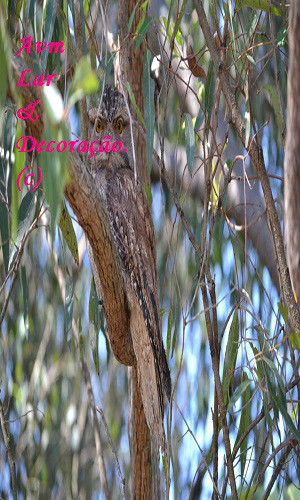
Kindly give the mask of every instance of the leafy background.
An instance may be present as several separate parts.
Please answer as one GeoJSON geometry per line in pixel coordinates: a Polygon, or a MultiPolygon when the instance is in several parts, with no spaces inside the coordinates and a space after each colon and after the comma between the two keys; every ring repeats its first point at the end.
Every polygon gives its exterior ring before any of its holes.
{"type": "MultiPolygon", "coordinates": [[[[127,370],[113,359],[106,336],[104,315],[98,308],[82,230],[75,220],[62,215],[64,183],[67,179],[68,154],[39,155],[44,178],[38,193],[17,190],[16,177],[29,158],[16,150],[16,140],[24,134],[24,124],[15,118],[15,110],[22,105],[21,95],[13,84],[11,61],[22,36],[32,35],[34,41],[63,40],[67,49],[64,55],[33,52],[29,57],[38,73],[57,73],[60,77],[53,95],[45,96],[45,140],[65,140],[80,136],[79,99],[92,93],[105,81],[112,83],[116,52],[109,47],[104,32],[106,28],[117,41],[117,2],[80,1],[81,26],[83,31],[83,59],[76,59],[75,10],[73,1],[2,0],[0,7],[0,65],[2,72],[0,91],[1,116],[0,203],[1,250],[0,255],[1,295],[1,403],[11,438],[10,447],[16,462],[17,488],[20,498],[102,498],[88,399],[78,356],[71,333],[71,320],[75,318],[80,334],[80,351],[88,363],[96,402],[102,408],[116,450],[128,493],[130,461],[127,431],[128,415],[128,393],[127,370]],[[60,109],[70,110],[68,122],[60,113],[60,109]],[[67,292],[62,297],[61,279],[67,292]],[[8,86],[13,94],[7,98],[8,86]]],[[[170,497],[176,498],[211,498],[212,480],[203,463],[204,455],[211,469],[213,424],[212,414],[215,387],[203,305],[198,279],[199,263],[170,193],[151,164],[152,141],[160,154],[158,142],[164,134],[167,140],[166,163],[173,177],[181,204],[196,240],[200,245],[206,214],[198,191],[181,184],[182,172],[187,171],[196,184],[202,181],[195,175],[202,167],[203,151],[209,152],[213,115],[218,82],[216,74],[205,45],[193,3],[172,1],[139,3],[129,20],[130,29],[135,13],[141,13],[134,43],[146,47],[144,84],[145,110],[139,110],[139,120],[146,129],[148,170],[151,174],[151,193],[153,216],[157,234],[157,252],[163,334],[174,386],[174,403],[167,417],[172,450],[170,497]],[[197,98],[197,106],[187,106],[166,69],[169,63],[162,49],[175,43],[172,58],[186,57],[188,35],[195,55],[204,48],[200,64],[208,74],[205,81],[188,74],[197,98]],[[153,39],[159,41],[160,66],[157,73],[162,85],[155,107],[149,98],[157,92],[151,45],[153,39]]],[[[261,498],[278,462],[277,447],[290,435],[298,437],[296,417],[297,393],[285,389],[297,371],[297,354],[286,340],[287,310],[279,303],[278,284],[268,271],[272,254],[262,260],[257,252],[257,242],[227,214],[216,211],[224,175],[215,176],[208,216],[212,229],[205,242],[210,268],[216,286],[218,331],[221,344],[220,371],[229,425],[231,445],[236,452],[235,475],[241,498],[261,498]],[[251,430],[242,444],[235,448],[242,434],[263,410],[265,416],[251,430]]],[[[267,2],[204,2],[212,26],[221,30],[227,25],[227,64],[249,138],[259,129],[264,156],[279,214],[282,219],[283,141],[285,130],[287,59],[287,10],[284,4],[278,9],[267,2]]],[[[276,478],[272,498],[299,498],[296,453],[292,452],[276,478]]],[[[120,487],[113,454],[104,426],[100,425],[110,498],[120,497],[120,487]]],[[[3,498],[11,497],[10,470],[3,439],[0,445],[0,493],[3,498]]],[[[237,154],[245,154],[235,134],[231,132],[224,153],[229,168],[237,154]]],[[[219,433],[219,476],[221,492],[226,474],[223,438],[219,433]]],[[[245,166],[249,177],[254,175],[252,166],[246,157],[245,166]]],[[[187,61],[179,60],[177,68],[187,69],[187,61]]],[[[226,123],[225,105],[221,98],[220,108],[226,123]]],[[[137,107],[129,85],[132,106],[137,107]]]]}

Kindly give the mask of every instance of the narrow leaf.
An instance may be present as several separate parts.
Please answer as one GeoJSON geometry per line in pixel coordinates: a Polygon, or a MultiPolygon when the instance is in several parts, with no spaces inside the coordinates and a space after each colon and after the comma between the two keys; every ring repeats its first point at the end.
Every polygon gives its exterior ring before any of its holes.
{"type": "Polygon", "coordinates": [[[134,7],[130,16],[128,24],[128,31],[129,33],[133,22],[133,21],[136,10],[139,4],[140,0],[139,0],[134,7]]]}
{"type": "Polygon", "coordinates": [[[234,313],[233,319],[231,324],[226,348],[224,364],[223,377],[223,381],[222,383],[224,402],[227,407],[228,399],[228,393],[230,384],[235,368],[238,350],[239,328],[238,314],[236,309],[234,313]]]}
{"type": "Polygon", "coordinates": [[[9,263],[9,269],[13,262],[20,245],[24,236],[27,232],[31,224],[31,215],[34,207],[34,203],[35,197],[33,192],[29,191],[23,198],[20,205],[18,213],[18,218],[19,222],[18,225],[16,238],[14,247],[11,251],[9,263]]]}
{"type": "Polygon", "coordinates": [[[3,258],[5,270],[6,275],[8,271],[9,261],[9,218],[8,220],[9,215],[7,206],[4,202],[0,203],[0,223],[1,245],[3,254],[3,258]]]}
{"type": "Polygon", "coordinates": [[[269,94],[272,106],[274,110],[277,124],[277,125],[279,129],[281,135],[282,133],[283,126],[282,122],[282,119],[280,111],[280,107],[278,97],[275,88],[270,84],[265,84],[259,91],[260,93],[263,89],[264,90],[269,94]]]}
{"type": "Polygon", "coordinates": [[[280,302],[278,304],[278,308],[283,318],[285,323],[289,322],[288,321],[288,308],[287,306],[283,306],[280,302]]]}
{"type": "Polygon", "coordinates": [[[136,102],[135,97],[132,90],[129,82],[126,82],[126,88],[127,88],[130,99],[136,112],[138,119],[143,127],[146,129],[145,121],[144,120],[140,110],[136,102]]]}
{"type": "Polygon", "coordinates": [[[151,26],[152,20],[150,17],[146,17],[138,33],[139,36],[137,36],[135,47],[135,50],[137,50],[143,40],[143,38],[146,34],[151,26]]]}
{"type": "Polygon", "coordinates": [[[299,350],[300,350],[300,334],[298,333],[291,333],[290,335],[289,333],[289,338],[292,344],[294,349],[299,350]]]}
{"type": "Polygon", "coordinates": [[[91,283],[89,303],[89,334],[90,344],[91,348],[96,371],[99,376],[100,373],[99,350],[99,315],[98,298],[96,289],[94,279],[92,279],[91,283]]]}
{"type": "Polygon", "coordinates": [[[62,232],[63,236],[72,255],[78,267],[79,263],[78,248],[76,236],[71,218],[67,208],[65,204],[64,205],[61,214],[59,222],[59,226],[62,232]]]}
{"type": "Polygon", "coordinates": [[[21,269],[22,288],[23,296],[23,304],[24,312],[23,310],[24,319],[24,323],[26,331],[28,332],[28,287],[27,282],[26,271],[25,266],[22,266],[21,269]]]}
{"type": "MultiPolygon", "coordinates": [[[[43,41],[49,43],[52,39],[53,32],[55,20],[56,18],[57,4],[56,0],[49,0],[47,4],[46,11],[45,21],[44,26],[44,34],[43,41]]],[[[49,51],[45,50],[42,54],[41,59],[41,65],[42,73],[44,73],[46,69],[47,62],[49,51]]]]}
{"type": "Polygon", "coordinates": [[[287,426],[290,430],[295,436],[296,438],[300,440],[300,433],[294,424],[290,416],[287,411],[287,405],[283,382],[273,362],[269,359],[263,356],[263,360],[268,367],[272,372],[277,380],[278,383],[277,390],[275,385],[271,388],[270,393],[270,397],[273,404],[273,408],[277,408],[280,412],[287,426]]]}
{"type": "Polygon", "coordinates": [[[65,297],[65,324],[67,337],[67,341],[70,342],[72,334],[72,330],[73,308],[73,299],[74,293],[73,286],[73,282],[71,277],[69,277],[66,282],[65,297]]]}
{"type": "Polygon", "coordinates": [[[243,381],[238,387],[235,391],[228,404],[228,411],[230,412],[235,404],[246,390],[250,384],[250,381],[247,377],[247,380],[243,381]]]}
{"type": "Polygon", "coordinates": [[[146,193],[148,200],[150,206],[151,206],[153,201],[152,194],[151,190],[148,184],[146,183],[144,183],[144,189],[146,193]]]}
{"type": "Polygon", "coordinates": [[[168,317],[167,337],[167,346],[166,355],[167,359],[169,358],[170,348],[171,343],[171,339],[172,321],[172,311],[170,310],[168,317]]]}
{"type": "Polygon", "coordinates": [[[193,169],[194,157],[195,141],[194,130],[191,116],[188,112],[184,115],[185,123],[185,143],[187,158],[187,162],[190,175],[192,175],[193,169]]]}
{"type": "Polygon", "coordinates": [[[207,119],[206,122],[206,127],[207,133],[208,133],[211,116],[214,98],[215,88],[215,82],[214,65],[212,61],[210,61],[207,76],[205,88],[205,92],[204,107],[207,119]]]}
{"type": "MultiPolygon", "coordinates": [[[[238,442],[243,434],[250,424],[251,412],[250,398],[251,396],[250,385],[250,381],[246,373],[244,371],[243,376],[243,381],[240,387],[243,386],[242,397],[242,409],[239,426],[238,432],[234,448],[235,452],[237,451],[236,448],[238,442]]],[[[247,447],[248,435],[243,441],[240,446],[241,464],[241,477],[245,476],[244,475],[244,471],[246,462],[246,451],[247,447]]]]}
{"type": "Polygon", "coordinates": [[[201,105],[196,119],[195,126],[195,131],[199,131],[201,125],[202,125],[204,118],[204,113],[202,108],[201,105]]]}

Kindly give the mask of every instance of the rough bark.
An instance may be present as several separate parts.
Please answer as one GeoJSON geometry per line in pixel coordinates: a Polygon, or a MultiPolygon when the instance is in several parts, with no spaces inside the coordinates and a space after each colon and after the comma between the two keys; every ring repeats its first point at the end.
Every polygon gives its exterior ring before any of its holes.
{"type": "MultiPolygon", "coordinates": [[[[289,60],[288,83],[288,95],[287,104],[288,108],[287,123],[287,132],[285,156],[284,171],[284,176],[285,218],[287,250],[288,260],[293,287],[299,304],[300,296],[300,199],[299,195],[300,191],[300,110],[300,70],[299,66],[300,46],[300,0],[294,0],[291,4],[289,16],[289,60]]],[[[297,458],[297,466],[298,476],[300,473],[300,454],[298,449],[297,458]]],[[[298,406],[298,428],[300,431],[300,411],[298,406]]],[[[298,398],[300,398],[300,383],[297,388],[298,398]]]]}
{"type": "Polygon", "coordinates": [[[130,447],[131,459],[132,481],[132,497],[136,499],[143,499],[147,500],[152,498],[151,492],[152,490],[152,478],[151,455],[151,444],[150,433],[146,421],[140,392],[138,385],[137,369],[133,368],[129,368],[129,429],[130,447]]]}
{"type": "MultiPolygon", "coordinates": [[[[151,499],[153,490],[155,481],[152,475],[151,456],[151,439],[143,407],[141,395],[138,383],[138,377],[136,367],[128,369],[129,389],[129,434],[131,461],[132,479],[131,485],[133,498],[151,499]]],[[[132,37],[140,18],[139,11],[137,7],[130,34],[128,34],[128,20],[135,6],[135,2],[128,0],[128,2],[119,1],[118,18],[119,53],[117,63],[123,86],[124,91],[127,80],[130,84],[139,108],[142,112],[144,107],[143,100],[143,77],[144,55],[143,43],[136,52],[135,49],[135,43],[132,37]]],[[[143,182],[148,181],[145,145],[144,141],[139,137],[139,133],[135,133],[134,142],[138,175],[143,182]]],[[[136,118],[134,111],[131,106],[132,118],[136,118]]]]}
{"type": "Polygon", "coordinates": [[[300,296],[300,68],[299,64],[300,56],[300,0],[296,0],[291,3],[289,25],[289,61],[288,84],[288,96],[287,135],[285,150],[284,177],[285,218],[287,250],[289,265],[293,285],[299,304],[300,296]]]}
{"type": "MultiPolygon", "coordinates": [[[[144,47],[145,44],[142,42],[137,50],[135,48],[136,42],[135,44],[136,39],[131,38],[132,43],[130,45],[130,57],[132,73],[131,80],[132,78],[132,90],[138,107],[143,114],[144,108],[143,80],[144,70],[144,56],[145,52],[144,47]]],[[[145,144],[139,131],[137,134],[136,147],[136,153],[139,176],[143,182],[149,183],[149,179],[147,165],[146,151],[145,144]]],[[[141,17],[139,9],[136,9],[136,11],[131,28],[131,37],[132,37],[132,33],[135,33],[136,29],[141,17]]],[[[136,1],[128,0],[128,17],[130,16],[136,4],[136,1]]],[[[137,118],[134,110],[133,115],[135,119],[137,118]]]]}
{"type": "Polygon", "coordinates": [[[129,331],[129,314],[119,262],[112,239],[109,225],[106,214],[102,206],[102,200],[91,176],[77,154],[70,155],[69,167],[71,182],[65,187],[65,195],[89,241],[98,273],[101,277],[102,297],[107,325],[107,330],[114,355],[122,363],[130,366],[136,363],[129,331]]]}

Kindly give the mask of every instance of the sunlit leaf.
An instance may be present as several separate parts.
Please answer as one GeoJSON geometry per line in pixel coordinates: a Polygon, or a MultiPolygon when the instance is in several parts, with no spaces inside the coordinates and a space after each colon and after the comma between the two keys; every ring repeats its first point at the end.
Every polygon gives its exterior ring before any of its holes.
{"type": "Polygon", "coordinates": [[[60,93],[58,89],[53,83],[48,86],[43,87],[44,103],[50,120],[52,124],[58,123],[62,120],[63,116],[64,107],[62,98],[60,93]]]}
{"type": "Polygon", "coordinates": [[[148,201],[151,207],[153,201],[152,194],[151,190],[148,184],[146,183],[144,183],[144,187],[148,200],[148,201]]]}
{"type": "Polygon", "coordinates": [[[63,236],[72,255],[77,265],[79,265],[78,247],[77,242],[76,236],[71,218],[67,208],[65,204],[64,204],[59,221],[59,225],[62,232],[63,236]]]}
{"type": "Polygon", "coordinates": [[[75,72],[69,92],[68,99],[68,107],[71,108],[74,104],[85,96],[90,94],[96,92],[98,88],[98,81],[97,77],[95,73],[91,68],[89,59],[87,57],[83,57],[78,63],[76,67],[75,72]]]}
{"type": "Polygon", "coordinates": [[[292,344],[294,349],[299,350],[300,348],[300,334],[298,333],[291,333],[290,335],[289,333],[289,338],[292,344]]]}
{"type": "MultiPolygon", "coordinates": [[[[67,150],[60,153],[55,149],[51,154],[44,151],[39,156],[39,163],[42,169],[43,175],[43,185],[45,188],[45,192],[46,200],[49,204],[51,217],[50,222],[50,229],[52,239],[54,242],[56,226],[60,216],[63,199],[64,186],[66,179],[65,172],[67,171],[68,159],[69,154],[67,150]]],[[[62,122],[58,128],[51,125],[47,118],[44,133],[44,140],[48,143],[55,139],[57,143],[63,140],[67,142],[69,141],[69,132],[65,124],[62,122]]]]}
{"type": "Polygon", "coordinates": [[[270,4],[267,0],[237,0],[235,3],[235,7],[236,11],[238,11],[243,7],[248,7],[252,9],[263,10],[261,11],[269,12],[269,6],[271,5],[272,14],[276,15],[277,16],[282,16],[283,14],[282,10],[280,8],[270,4]]]}
{"type": "Polygon", "coordinates": [[[283,318],[285,323],[287,324],[288,320],[288,308],[287,306],[283,306],[279,301],[278,306],[278,308],[283,318]]]}
{"type": "Polygon", "coordinates": [[[279,32],[277,36],[277,43],[278,47],[283,48],[287,43],[287,28],[282,28],[279,32]]]}
{"type": "Polygon", "coordinates": [[[246,79],[245,90],[246,97],[245,104],[245,146],[248,147],[250,137],[251,127],[250,105],[249,96],[249,92],[248,79],[246,79]]]}

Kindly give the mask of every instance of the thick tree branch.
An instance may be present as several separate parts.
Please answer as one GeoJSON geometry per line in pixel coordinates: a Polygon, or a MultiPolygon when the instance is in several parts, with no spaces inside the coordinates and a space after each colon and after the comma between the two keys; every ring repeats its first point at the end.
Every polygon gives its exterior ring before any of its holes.
{"type": "MultiPolygon", "coordinates": [[[[152,467],[151,452],[151,438],[144,411],[138,380],[137,367],[128,370],[129,402],[128,400],[129,414],[128,425],[129,429],[132,481],[132,494],[134,498],[150,499],[153,491],[159,483],[159,475],[152,474],[152,470],[155,466],[154,460],[152,467]]],[[[128,20],[137,4],[132,0],[118,1],[118,39],[119,51],[115,66],[115,75],[120,75],[121,81],[116,80],[116,85],[120,87],[121,92],[126,93],[125,97],[129,103],[128,93],[126,89],[126,81],[130,84],[139,109],[143,110],[143,92],[141,92],[143,80],[143,66],[144,52],[143,43],[136,51],[132,33],[135,32],[141,16],[140,8],[136,9],[130,32],[128,34],[128,20]]],[[[138,134],[134,134],[133,150],[135,151],[136,165],[134,164],[140,178],[144,182],[148,180],[147,175],[146,149],[144,142],[138,139],[138,134]]]]}
{"type": "Polygon", "coordinates": [[[300,298],[300,205],[299,201],[300,179],[300,158],[299,154],[300,142],[300,116],[299,112],[300,100],[300,70],[299,66],[300,48],[300,12],[299,3],[295,1],[291,3],[289,26],[289,61],[288,84],[288,97],[287,102],[288,106],[287,127],[287,132],[284,169],[285,181],[284,188],[285,210],[286,235],[288,259],[294,288],[299,302],[300,298]]]}
{"type": "Polygon", "coordinates": [[[92,177],[80,159],[78,154],[71,154],[69,164],[70,176],[72,180],[65,188],[65,195],[77,217],[80,224],[88,238],[92,251],[98,274],[100,275],[102,288],[101,292],[107,325],[107,329],[112,349],[118,361],[126,365],[135,365],[135,358],[129,331],[129,315],[119,261],[113,242],[107,217],[102,205],[101,196],[94,184],[92,177]]]}

